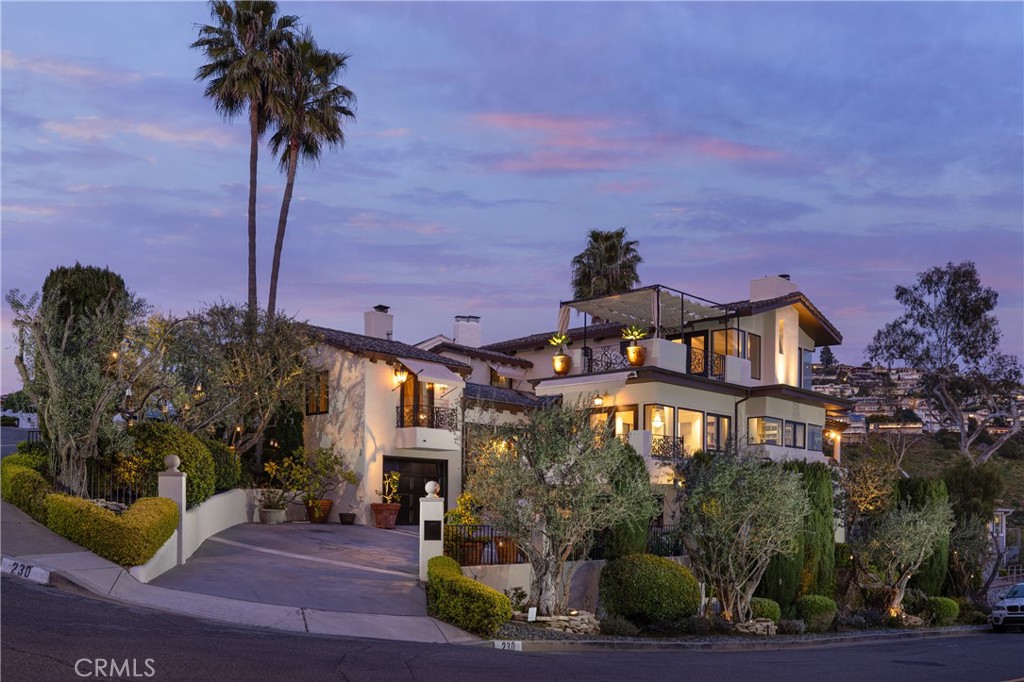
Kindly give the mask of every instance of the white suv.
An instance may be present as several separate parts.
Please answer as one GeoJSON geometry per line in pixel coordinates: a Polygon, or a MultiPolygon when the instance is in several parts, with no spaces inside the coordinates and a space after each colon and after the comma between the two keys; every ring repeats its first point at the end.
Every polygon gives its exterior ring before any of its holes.
{"type": "Polygon", "coordinates": [[[995,632],[1003,632],[1009,626],[1024,626],[1024,582],[1015,585],[995,604],[991,613],[988,618],[995,632]]]}

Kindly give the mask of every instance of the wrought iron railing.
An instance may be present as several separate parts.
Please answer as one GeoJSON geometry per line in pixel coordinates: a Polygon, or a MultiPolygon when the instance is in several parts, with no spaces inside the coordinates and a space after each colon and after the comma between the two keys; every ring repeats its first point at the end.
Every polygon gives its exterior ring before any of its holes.
{"type": "Polygon", "coordinates": [[[688,365],[690,374],[706,376],[724,381],[725,369],[725,356],[717,353],[709,353],[705,350],[689,347],[689,360],[688,365]]]}
{"type": "Polygon", "coordinates": [[[511,538],[488,525],[460,524],[446,524],[444,534],[444,553],[464,566],[525,563],[527,558],[511,538]]]}
{"type": "Polygon", "coordinates": [[[157,472],[144,470],[141,466],[135,466],[130,463],[119,465],[96,459],[87,459],[84,466],[85,470],[84,490],[74,490],[60,483],[60,470],[54,471],[54,487],[65,494],[80,495],[89,499],[120,503],[129,506],[142,497],[157,495],[158,479],[157,472]]]}
{"type": "Polygon", "coordinates": [[[606,346],[598,349],[592,355],[589,360],[589,367],[584,368],[587,373],[595,373],[611,371],[625,368],[629,366],[628,361],[625,356],[620,353],[616,347],[606,346]]]}
{"type": "Polygon", "coordinates": [[[682,437],[678,437],[659,435],[652,435],[651,456],[655,458],[673,460],[681,459],[686,456],[682,437]]]}
{"type": "Polygon", "coordinates": [[[407,427],[419,427],[455,430],[457,426],[457,409],[446,407],[398,406],[396,410],[396,427],[402,428],[407,427]]]}

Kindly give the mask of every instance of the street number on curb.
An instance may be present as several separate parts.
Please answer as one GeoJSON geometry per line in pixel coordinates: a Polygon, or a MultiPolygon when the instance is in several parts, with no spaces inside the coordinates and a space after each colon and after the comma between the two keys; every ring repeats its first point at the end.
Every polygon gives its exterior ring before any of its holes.
{"type": "Polygon", "coordinates": [[[508,651],[522,651],[522,641],[502,640],[495,640],[494,643],[496,649],[508,651]]]}
{"type": "Polygon", "coordinates": [[[2,558],[2,566],[0,566],[0,572],[9,574],[30,580],[30,581],[45,585],[49,583],[50,577],[50,572],[43,568],[8,558],[2,558]]]}

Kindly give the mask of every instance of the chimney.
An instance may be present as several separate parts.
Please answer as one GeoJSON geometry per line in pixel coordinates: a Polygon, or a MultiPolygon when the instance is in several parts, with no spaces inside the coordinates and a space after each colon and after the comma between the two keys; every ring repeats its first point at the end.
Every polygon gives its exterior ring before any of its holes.
{"type": "Polygon", "coordinates": [[[465,315],[455,315],[454,336],[454,343],[461,345],[476,348],[481,345],[481,329],[479,316],[465,315]]]}
{"type": "Polygon", "coordinates": [[[389,307],[384,305],[376,305],[373,309],[364,313],[364,319],[365,335],[382,339],[391,340],[393,333],[393,315],[389,313],[389,307]]]}
{"type": "Polygon", "coordinates": [[[779,297],[799,291],[799,287],[792,283],[788,274],[781,274],[773,276],[766,276],[759,279],[752,280],[750,283],[750,301],[758,301],[771,299],[779,297]]]}

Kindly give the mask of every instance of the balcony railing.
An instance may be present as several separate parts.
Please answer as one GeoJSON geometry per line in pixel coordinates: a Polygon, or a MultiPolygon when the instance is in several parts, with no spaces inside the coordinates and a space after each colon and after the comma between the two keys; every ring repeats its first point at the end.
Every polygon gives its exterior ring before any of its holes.
{"type": "MultiPolygon", "coordinates": [[[[617,346],[604,346],[599,348],[586,347],[582,348],[582,367],[579,371],[584,374],[608,372],[630,368],[627,358],[619,350],[617,346]]],[[[687,347],[686,367],[661,367],[678,371],[684,371],[689,374],[703,376],[721,380],[725,380],[725,370],[726,360],[725,355],[687,347]]]]}
{"type": "Polygon", "coordinates": [[[651,456],[657,459],[674,460],[683,459],[686,455],[682,438],[678,437],[658,435],[652,435],[651,456]]]}
{"type": "Polygon", "coordinates": [[[696,349],[689,347],[688,351],[689,359],[688,366],[690,374],[705,376],[720,380],[724,380],[725,372],[725,356],[717,353],[710,353],[701,349],[696,349]]]}
{"type": "Polygon", "coordinates": [[[457,409],[446,407],[398,406],[396,410],[396,427],[402,428],[409,427],[419,427],[455,430],[457,426],[457,409]]]}

